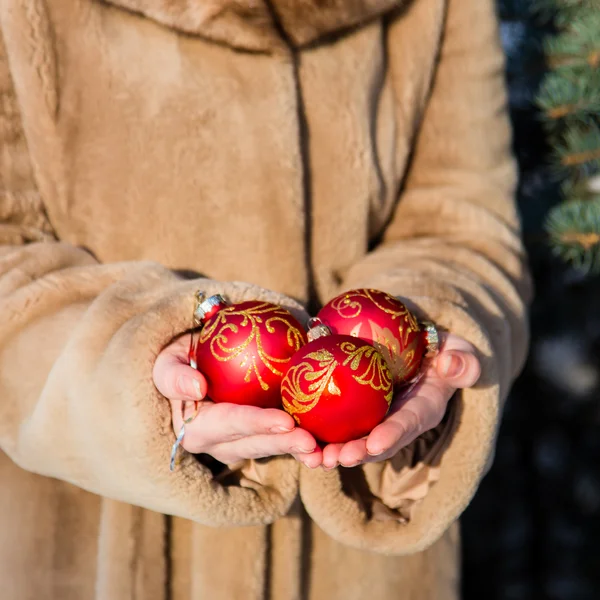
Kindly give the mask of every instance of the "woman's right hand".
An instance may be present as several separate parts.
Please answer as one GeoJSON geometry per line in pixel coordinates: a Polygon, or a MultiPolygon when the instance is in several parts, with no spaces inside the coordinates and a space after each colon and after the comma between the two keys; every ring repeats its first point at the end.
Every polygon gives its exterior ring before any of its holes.
{"type": "Polygon", "coordinates": [[[188,364],[190,337],[186,335],[173,342],[160,353],[156,360],[153,371],[154,384],[161,394],[171,401],[173,429],[176,435],[180,432],[184,418],[193,414],[193,401],[200,401],[199,413],[195,419],[186,425],[182,446],[187,452],[209,454],[222,463],[231,464],[247,459],[255,459],[278,455],[291,454],[308,466],[314,468],[321,464],[322,454],[313,436],[304,430],[296,427],[293,418],[283,410],[263,408],[225,403],[216,404],[206,400],[207,384],[203,375],[188,364]]]}

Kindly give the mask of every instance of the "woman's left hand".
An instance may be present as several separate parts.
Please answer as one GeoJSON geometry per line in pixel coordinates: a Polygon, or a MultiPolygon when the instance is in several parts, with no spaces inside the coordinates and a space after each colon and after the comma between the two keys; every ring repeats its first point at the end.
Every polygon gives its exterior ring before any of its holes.
{"type": "Polygon", "coordinates": [[[441,350],[439,355],[433,360],[426,373],[415,387],[408,392],[396,396],[385,420],[372,431],[367,437],[345,443],[328,444],[322,450],[318,449],[310,455],[296,455],[296,458],[311,468],[321,465],[328,470],[338,466],[351,467],[370,462],[376,462],[388,459],[425,432],[438,426],[446,413],[447,405],[456,390],[471,387],[476,383],[480,375],[480,365],[472,345],[456,335],[449,334],[441,337],[441,350]]]}

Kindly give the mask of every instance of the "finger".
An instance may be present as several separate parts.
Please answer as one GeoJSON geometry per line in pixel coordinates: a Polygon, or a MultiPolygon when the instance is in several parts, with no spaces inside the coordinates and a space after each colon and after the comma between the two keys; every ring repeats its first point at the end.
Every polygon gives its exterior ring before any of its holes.
{"type": "Polygon", "coordinates": [[[349,442],[344,445],[340,452],[339,459],[340,464],[345,467],[352,467],[361,463],[368,455],[367,451],[366,438],[364,439],[354,440],[349,442]]]}
{"type": "Polygon", "coordinates": [[[392,411],[383,423],[374,428],[367,439],[367,452],[372,456],[379,456],[393,448],[401,448],[426,431],[435,427],[440,423],[445,413],[448,402],[455,390],[449,386],[441,379],[430,379],[421,384],[415,394],[403,399],[393,407],[392,411]]]}
{"type": "Polygon", "coordinates": [[[290,433],[273,435],[259,435],[247,437],[233,442],[218,444],[207,452],[222,462],[229,463],[246,459],[256,459],[287,454],[310,454],[317,448],[316,441],[309,433],[301,429],[297,429],[290,433]]]}
{"type": "Polygon", "coordinates": [[[179,337],[169,344],[162,352],[168,352],[177,356],[183,361],[181,362],[189,363],[189,356],[191,337],[190,333],[179,337]]]}
{"type": "Polygon", "coordinates": [[[309,454],[293,454],[294,458],[306,466],[312,469],[319,467],[322,463],[323,454],[321,449],[317,446],[313,452],[309,454]]]}
{"type": "Polygon", "coordinates": [[[186,425],[187,430],[192,430],[192,425],[199,417],[200,413],[205,414],[213,404],[210,400],[204,400],[199,402],[193,401],[171,401],[172,422],[174,431],[177,435],[186,420],[191,419],[186,425]]]}
{"type": "Polygon", "coordinates": [[[446,333],[440,333],[440,348],[441,352],[456,350],[477,354],[476,348],[469,342],[463,338],[454,334],[446,333]]]}
{"type": "Polygon", "coordinates": [[[206,396],[207,390],[207,382],[203,375],[188,365],[185,356],[182,357],[177,346],[173,345],[159,353],[153,368],[153,378],[155,386],[162,395],[171,400],[187,401],[200,400],[206,396]]]}
{"type": "Polygon", "coordinates": [[[457,350],[449,350],[441,353],[437,358],[435,362],[435,369],[437,376],[445,380],[448,384],[457,389],[469,388],[475,384],[480,376],[481,370],[479,361],[473,353],[457,350]]]}
{"type": "Polygon", "coordinates": [[[326,470],[330,470],[337,467],[339,463],[339,455],[342,448],[344,444],[338,443],[327,444],[323,449],[323,456],[322,465],[326,470]]]}
{"type": "MultiPolygon", "coordinates": [[[[294,432],[295,423],[292,417],[286,412],[276,409],[264,409],[256,407],[226,403],[215,404],[211,402],[205,402],[200,405],[200,412],[196,418],[186,425],[185,448],[195,448],[195,452],[218,444],[235,441],[248,436],[294,432]]],[[[172,404],[174,428],[178,432],[183,422],[181,414],[181,405],[176,402],[172,404]]]]}

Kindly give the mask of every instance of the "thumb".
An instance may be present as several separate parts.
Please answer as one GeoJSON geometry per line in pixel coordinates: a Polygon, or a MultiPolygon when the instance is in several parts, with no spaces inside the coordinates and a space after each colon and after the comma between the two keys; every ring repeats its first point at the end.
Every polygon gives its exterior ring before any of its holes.
{"type": "Polygon", "coordinates": [[[179,357],[164,350],[157,358],[153,370],[153,377],[155,386],[161,394],[170,400],[190,401],[201,400],[206,396],[207,390],[207,383],[205,377],[200,373],[188,365],[182,362],[179,357]]]}
{"type": "Polygon", "coordinates": [[[455,389],[462,389],[472,387],[480,377],[481,369],[479,362],[475,355],[469,352],[458,350],[448,350],[443,352],[437,357],[435,367],[438,376],[455,389]]]}

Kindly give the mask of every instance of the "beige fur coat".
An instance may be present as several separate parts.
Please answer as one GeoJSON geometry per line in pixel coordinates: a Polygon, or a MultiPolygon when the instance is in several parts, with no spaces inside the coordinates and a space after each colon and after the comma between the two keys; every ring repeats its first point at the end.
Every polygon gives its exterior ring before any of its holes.
{"type": "Polygon", "coordinates": [[[514,201],[515,167],[511,156],[501,53],[493,0],[1,0],[0,9],[0,583],[2,600],[393,600],[453,600],[458,592],[457,521],[490,463],[503,402],[527,352],[526,306],[529,290],[514,201]],[[452,402],[445,423],[385,463],[329,472],[304,468],[290,457],[248,462],[224,479],[190,454],[173,474],[168,467],[172,435],[169,406],[152,385],[152,364],[160,349],[189,326],[196,289],[227,294],[232,301],[255,298],[279,301],[306,319],[302,306],[318,306],[345,288],[376,287],[407,299],[419,312],[475,344],[483,364],[483,379],[452,402]]]}

